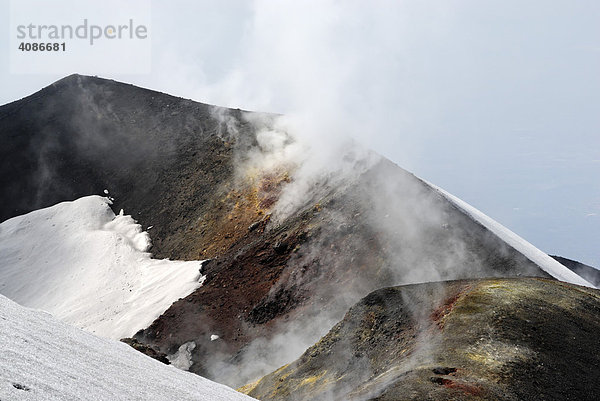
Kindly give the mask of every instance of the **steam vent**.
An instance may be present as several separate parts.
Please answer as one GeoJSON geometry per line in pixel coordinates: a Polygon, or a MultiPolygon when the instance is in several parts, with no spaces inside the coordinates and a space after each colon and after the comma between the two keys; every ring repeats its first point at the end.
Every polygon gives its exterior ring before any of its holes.
{"type": "MultiPolygon", "coordinates": [[[[97,77],[71,75],[28,97],[0,107],[0,293],[25,307],[47,310],[52,316],[3,302],[2,318],[15,324],[29,318],[20,335],[27,344],[0,357],[0,400],[25,393],[41,400],[64,387],[39,384],[10,357],[26,348],[30,367],[54,358],[40,334],[49,326],[87,343],[86,349],[104,349],[113,372],[143,380],[130,364],[111,359],[123,354],[157,370],[157,381],[176,382],[192,391],[210,383],[207,391],[228,386],[239,391],[211,399],[309,400],[597,400],[600,396],[600,298],[598,270],[567,259],[550,257],[470,205],[354,142],[340,143],[331,152],[319,152],[291,126],[285,116],[217,107],[97,77]],[[186,370],[216,383],[179,371],[186,370]]],[[[10,333],[1,332],[0,344],[13,344],[10,333]]],[[[76,355],[67,339],[57,349],[76,355]]],[[[110,389],[102,388],[105,399],[117,399],[110,389]]],[[[84,361],[77,371],[93,369],[84,361]]],[[[205,399],[190,397],[168,395],[173,399],[205,399]]]]}

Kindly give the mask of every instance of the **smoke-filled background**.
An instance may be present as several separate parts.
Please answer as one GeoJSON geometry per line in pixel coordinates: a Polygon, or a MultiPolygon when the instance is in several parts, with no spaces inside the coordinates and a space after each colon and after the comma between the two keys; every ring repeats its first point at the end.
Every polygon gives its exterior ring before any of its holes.
{"type": "MultiPolygon", "coordinates": [[[[294,360],[330,330],[344,315],[350,306],[374,290],[395,285],[481,277],[539,275],[537,268],[520,255],[516,257],[510,248],[488,231],[475,228],[476,224],[448,205],[438,193],[380,156],[341,135],[334,142],[308,138],[302,134],[302,122],[293,117],[243,113],[240,121],[225,109],[216,109],[212,116],[221,123],[223,139],[238,144],[243,143],[241,125],[252,124],[257,142],[250,148],[238,145],[234,154],[236,174],[239,178],[284,171],[289,180],[283,184],[278,199],[274,205],[267,230],[275,232],[286,226],[285,232],[273,246],[277,249],[287,245],[291,226],[302,220],[311,222],[305,226],[303,236],[307,239],[295,245],[290,258],[266,297],[251,313],[250,325],[242,329],[251,331],[263,312],[269,314],[270,308],[293,312],[277,322],[269,335],[258,337],[231,359],[217,352],[208,358],[208,375],[234,387],[250,382],[294,360]],[[317,144],[327,144],[320,150],[317,144]]],[[[409,313],[424,331],[429,329],[429,307],[406,301],[410,306],[409,313]]],[[[427,303],[441,302],[446,295],[442,285],[427,303]]],[[[416,359],[429,357],[424,346],[416,359]]],[[[349,346],[347,356],[352,360],[353,348],[349,346]]],[[[346,389],[338,389],[336,397],[346,389]]],[[[369,367],[359,369],[365,374],[369,367]]]]}
{"type": "MultiPolygon", "coordinates": [[[[483,1],[380,1],[367,5],[358,1],[225,1],[156,1],[147,3],[152,7],[152,74],[108,76],[113,78],[208,103],[285,114],[295,117],[300,132],[325,149],[341,137],[351,136],[408,169],[478,207],[547,252],[559,254],[594,265],[600,265],[597,241],[600,236],[600,119],[598,111],[600,87],[600,35],[598,31],[599,3],[595,1],[483,1]]],[[[29,94],[61,76],[9,74],[7,40],[0,40],[0,102],[5,103],[29,94]]],[[[8,0],[0,1],[1,25],[8,26],[8,0]]],[[[43,21],[44,7],[31,11],[31,21],[43,21]]],[[[102,71],[73,71],[65,64],[64,75],[75,72],[94,75],[102,71]]]]}
{"type": "MultiPolygon", "coordinates": [[[[147,75],[111,75],[107,77],[221,106],[278,113],[283,116],[232,113],[216,108],[211,116],[220,122],[219,139],[234,143],[235,172],[241,181],[260,172],[288,173],[269,221],[269,230],[287,222],[298,223],[304,210],[311,219],[304,232],[309,239],[301,241],[265,299],[249,315],[256,324],[270,304],[285,305],[286,295],[298,309],[289,321],[278,321],[270,337],[259,336],[231,360],[216,353],[208,364],[210,376],[231,385],[241,385],[292,361],[329,330],[359,298],[380,287],[407,283],[504,275],[490,266],[502,266],[515,255],[492,236],[474,234],[471,226],[439,202],[441,198],[367,149],[371,149],[478,207],[545,251],[599,265],[600,211],[600,145],[598,108],[600,48],[596,22],[600,7],[592,2],[491,2],[461,1],[439,2],[301,2],[152,2],[152,73],[147,75]],[[255,126],[256,141],[240,140],[241,123],[255,126]]],[[[61,76],[10,75],[3,63],[1,103],[27,95],[61,76]]],[[[101,149],[104,138],[81,121],[83,149],[101,149]]],[[[191,337],[179,351],[186,368],[202,343],[191,337]]],[[[412,300],[406,301],[418,322],[429,313],[412,300]]],[[[94,110],[95,100],[84,91],[78,102],[94,110]]],[[[507,275],[534,274],[525,263],[507,275]]],[[[73,71],[65,64],[64,76],[73,72],[102,76],[102,71],[73,71]]],[[[32,10],[31,20],[43,22],[43,10],[32,10]]],[[[282,235],[272,245],[278,249],[287,240],[282,235]]],[[[42,168],[40,180],[49,177],[42,168]]],[[[446,296],[441,289],[436,301],[446,296]]],[[[419,357],[430,358],[426,349],[419,357]]]]}

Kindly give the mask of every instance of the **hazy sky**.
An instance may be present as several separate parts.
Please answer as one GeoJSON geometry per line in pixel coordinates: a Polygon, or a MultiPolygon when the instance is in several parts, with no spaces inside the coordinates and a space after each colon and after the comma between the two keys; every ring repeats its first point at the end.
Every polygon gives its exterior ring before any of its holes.
{"type": "MultiPolygon", "coordinates": [[[[11,75],[8,58],[8,28],[0,42],[0,104],[29,95],[63,76],[75,72],[112,78],[204,102],[255,110],[311,115],[318,139],[350,134],[405,168],[459,196],[547,252],[600,266],[600,1],[510,1],[317,1],[307,2],[293,1],[151,1],[152,73],[135,75],[107,74],[92,69],[75,71],[72,65],[65,65],[63,73],[51,75],[11,75]]],[[[9,27],[8,0],[0,0],[0,24],[9,27]]],[[[41,7],[31,11],[32,20],[45,18],[41,7]]]]}

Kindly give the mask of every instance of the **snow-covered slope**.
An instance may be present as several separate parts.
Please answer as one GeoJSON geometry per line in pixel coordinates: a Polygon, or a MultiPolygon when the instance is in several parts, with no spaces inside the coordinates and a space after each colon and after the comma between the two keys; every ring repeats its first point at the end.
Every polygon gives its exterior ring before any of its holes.
{"type": "Polygon", "coordinates": [[[89,196],[70,202],[66,202],[10,219],[0,224],[0,293],[22,305],[45,310],[66,322],[101,336],[116,339],[131,336],[147,326],[176,300],[187,295],[200,285],[201,262],[177,262],[166,260],[155,260],[146,252],[150,245],[149,237],[131,217],[122,214],[115,216],[109,206],[109,199],[98,196],[89,196]]]}
{"type": "Polygon", "coordinates": [[[105,400],[109,401],[122,400],[197,400],[216,401],[252,399],[229,388],[198,376],[161,363],[142,354],[125,344],[112,340],[99,338],[59,321],[45,312],[27,309],[0,295],[0,342],[2,350],[0,354],[0,399],[13,401],[24,400],[105,400]]]}
{"type": "Polygon", "coordinates": [[[595,286],[555,260],[551,257],[530,243],[477,209],[464,201],[431,183],[427,182],[428,186],[429,185],[469,215],[533,262],[553,277],[559,280],[579,285],[595,288],[595,286]]]}

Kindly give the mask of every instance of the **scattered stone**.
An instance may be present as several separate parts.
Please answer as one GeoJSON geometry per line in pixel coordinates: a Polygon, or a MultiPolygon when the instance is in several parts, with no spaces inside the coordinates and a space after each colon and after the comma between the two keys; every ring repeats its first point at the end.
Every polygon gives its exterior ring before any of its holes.
{"type": "Polygon", "coordinates": [[[137,339],[131,338],[124,338],[119,341],[126,343],[136,350],[144,354],[165,364],[169,365],[171,363],[168,359],[166,354],[154,348],[144,344],[140,343],[137,339]]]}
{"type": "Polygon", "coordinates": [[[448,385],[453,382],[452,381],[448,379],[440,377],[430,377],[430,381],[433,383],[440,385],[448,385]]]}
{"type": "Polygon", "coordinates": [[[281,254],[285,253],[285,252],[288,248],[288,244],[284,242],[275,242],[277,243],[273,247],[276,253],[281,254]]]}
{"type": "Polygon", "coordinates": [[[446,367],[436,367],[432,369],[432,371],[433,373],[439,375],[448,375],[456,372],[457,369],[456,368],[446,367]]]}
{"type": "Polygon", "coordinates": [[[19,390],[28,391],[32,390],[29,387],[22,385],[18,383],[12,383],[13,387],[19,390]]]}

